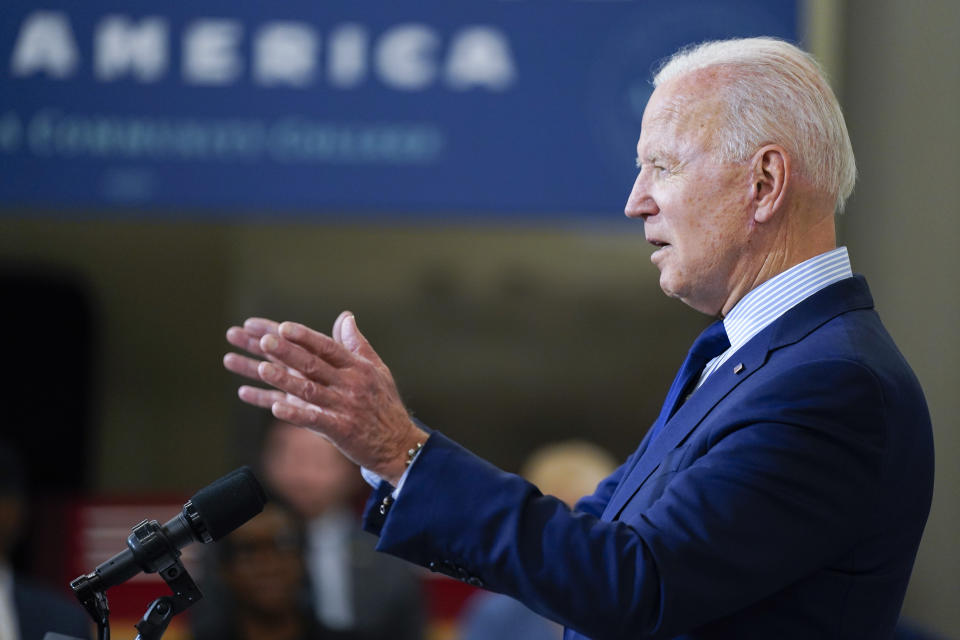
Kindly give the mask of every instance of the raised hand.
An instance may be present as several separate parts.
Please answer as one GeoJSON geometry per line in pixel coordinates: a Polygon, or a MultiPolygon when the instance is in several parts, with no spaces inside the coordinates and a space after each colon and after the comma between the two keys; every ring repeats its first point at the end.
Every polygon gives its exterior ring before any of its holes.
{"type": "Polygon", "coordinates": [[[355,317],[345,311],[336,320],[331,337],[294,322],[277,323],[263,318],[249,318],[242,327],[231,327],[227,332],[227,341],[256,357],[230,353],[224,357],[224,365],[230,371],[271,385],[274,390],[244,385],[237,392],[243,402],[271,410],[278,419],[313,429],[331,440],[347,457],[395,484],[404,471],[409,449],[426,440],[427,435],[412,422],[401,400],[391,373],[357,327],[355,317]]]}

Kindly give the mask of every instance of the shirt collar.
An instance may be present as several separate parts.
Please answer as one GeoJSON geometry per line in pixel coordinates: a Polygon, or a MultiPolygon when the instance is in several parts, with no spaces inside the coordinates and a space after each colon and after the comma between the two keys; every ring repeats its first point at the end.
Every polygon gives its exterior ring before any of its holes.
{"type": "Polygon", "coordinates": [[[723,321],[731,346],[727,353],[732,353],[790,309],[818,291],[838,281],[853,276],[847,248],[842,246],[807,260],[773,277],[749,292],[732,308],[723,321]]]}

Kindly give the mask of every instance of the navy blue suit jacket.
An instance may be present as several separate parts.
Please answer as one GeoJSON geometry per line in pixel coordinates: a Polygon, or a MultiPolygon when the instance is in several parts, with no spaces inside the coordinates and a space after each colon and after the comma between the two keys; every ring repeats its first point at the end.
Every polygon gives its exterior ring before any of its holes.
{"type": "Polygon", "coordinates": [[[518,477],[497,469],[434,432],[412,468],[399,500],[380,509],[372,500],[365,525],[380,536],[378,549],[517,598],[536,611],[567,626],[567,638],[811,639],[878,640],[892,635],[932,497],[933,451],[930,419],[920,385],[876,315],[866,282],[857,276],[829,286],[805,300],[753,338],[707,380],[669,420],[653,442],[643,441],[637,451],[573,511],[518,477]]]}

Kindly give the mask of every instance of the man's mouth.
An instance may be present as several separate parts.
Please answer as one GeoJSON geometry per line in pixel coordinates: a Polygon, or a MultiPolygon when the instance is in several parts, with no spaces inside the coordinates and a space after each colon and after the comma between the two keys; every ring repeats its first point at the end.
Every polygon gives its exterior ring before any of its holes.
{"type": "Polygon", "coordinates": [[[651,239],[647,241],[653,245],[659,248],[666,247],[664,246],[669,246],[669,243],[662,241],[654,239],[651,239]]]}

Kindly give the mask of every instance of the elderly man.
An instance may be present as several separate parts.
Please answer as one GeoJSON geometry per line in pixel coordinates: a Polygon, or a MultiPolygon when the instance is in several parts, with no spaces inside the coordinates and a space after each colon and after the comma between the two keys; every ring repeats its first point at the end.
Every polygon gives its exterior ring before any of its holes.
{"type": "Polygon", "coordinates": [[[931,501],[933,453],[929,414],[918,382],[880,322],[864,279],[852,274],[846,250],[835,245],[834,216],[852,190],[856,170],[845,124],[834,95],[811,57],[788,43],[764,38],[709,43],[678,53],[661,68],[644,115],[638,149],[638,174],[625,214],[643,220],[663,292],[719,319],[696,339],[672,386],[659,416],[636,451],[572,511],[516,476],[500,472],[438,433],[428,433],[409,419],[387,369],[346,312],[337,319],[330,338],[298,324],[252,319],[228,331],[228,340],[258,357],[227,355],[226,368],[277,388],[240,387],[242,400],[271,409],[277,417],[323,432],[354,460],[383,479],[365,525],[380,535],[378,549],[515,597],[536,611],[567,626],[567,638],[871,639],[891,637],[931,501]]]}

